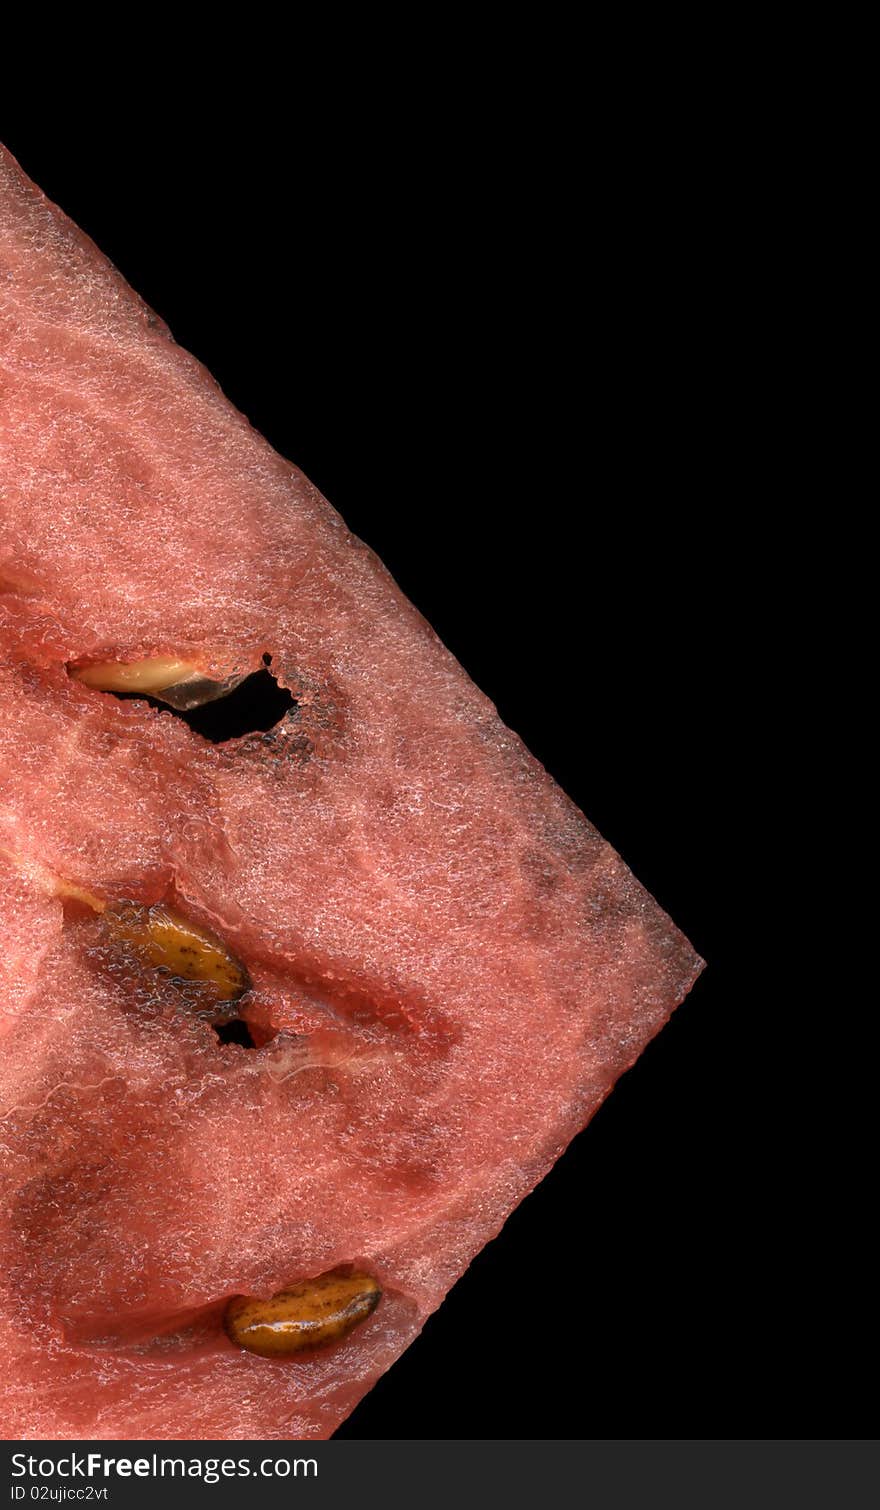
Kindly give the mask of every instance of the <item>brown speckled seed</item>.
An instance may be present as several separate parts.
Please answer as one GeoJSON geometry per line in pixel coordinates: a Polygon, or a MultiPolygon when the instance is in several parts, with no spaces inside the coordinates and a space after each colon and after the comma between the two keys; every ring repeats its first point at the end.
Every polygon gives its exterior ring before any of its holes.
{"type": "Polygon", "coordinates": [[[165,904],[149,906],[125,904],[105,911],[103,922],[105,933],[110,940],[134,955],[143,966],[161,970],[176,980],[198,983],[207,997],[216,1002],[233,1002],[243,994],[249,983],[245,970],[216,935],[187,920],[165,904]]]}
{"type": "Polygon", "coordinates": [[[241,1348],[267,1358],[279,1358],[323,1345],[346,1336],[375,1310],[382,1295],[381,1288],[373,1278],[361,1273],[346,1275],[333,1271],[302,1282],[267,1299],[243,1296],[234,1297],[227,1306],[224,1323],[228,1337],[241,1348]]]}

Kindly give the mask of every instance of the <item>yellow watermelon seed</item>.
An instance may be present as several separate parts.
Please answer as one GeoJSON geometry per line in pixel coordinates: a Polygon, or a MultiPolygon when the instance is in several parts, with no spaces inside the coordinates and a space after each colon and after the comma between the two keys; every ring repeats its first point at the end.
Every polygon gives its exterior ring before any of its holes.
{"type": "Polygon", "coordinates": [[[209,930],[189,921],[164,903],[148,906],[132,903],[106,909],[102,924],[110,941],[134,954],[139,964],[159,970],[177,980],[197,984],[212,1002],[234,1002],[247,990],[249,984],[246,972],[219,937],[209,930]]]}
{"type": "Polygon", "coordinates": [[[347,1275],[332,1271],[278,1292],[270,1298],[236,1296],[228,1304],[224,1318],[225,1329],[231,1341],[243,1349],[266,1358],[281,1358],[330,1343],[346,1336],[372,1314],[381,1299],[382,1289],[371,1276],[361,1273],[347,1275]]]}

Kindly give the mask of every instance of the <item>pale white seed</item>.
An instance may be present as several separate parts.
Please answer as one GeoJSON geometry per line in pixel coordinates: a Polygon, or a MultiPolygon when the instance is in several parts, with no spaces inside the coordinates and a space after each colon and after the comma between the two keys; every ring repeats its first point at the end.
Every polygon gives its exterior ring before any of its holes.
{"type": "Polygon", "coordinates": [[[139,692],[146,695],[155,694],[181,682],[197,673],[197,668],[193,663],[169,656],[156,656],[150,658],[129,662],[111,661],[95,663],[71,669],[71,676],[87,686],[98,690],[112,692],[139,692]]]}

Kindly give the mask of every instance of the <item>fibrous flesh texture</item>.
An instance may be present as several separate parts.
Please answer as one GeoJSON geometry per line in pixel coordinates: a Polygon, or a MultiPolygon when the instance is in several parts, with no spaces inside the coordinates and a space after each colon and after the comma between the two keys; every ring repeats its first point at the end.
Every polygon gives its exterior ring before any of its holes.
{"type": "Polygon", "coordinates": [[[300,472],[273,452],[86,238],[0,154],[0,710],[0,1421],[7,1437],[324,1438],[407,1345],[473,1257],[546,1171],[688,990],[701,964],[683,936],[500,719],[380,565],[300,472]],[[240,1008],[258,1047],[223,1041],[201,1014],[174,1005],[167,977],[114,966],[101,907],[165,904],[220,937],[248,974],[240,1008]],[[217,682],[257,670],[265,658],[296,704],[277,729],[214,745],[147,701],[124,701],[70,676],[69,666],[174,656],[217,682]],[[382,1302],[351,1335],[288,1359],[262,1358],[235,1346],[221,1322],[231,1296],[265,1296],[349,1264],[381,1284],[382,1302]]]}

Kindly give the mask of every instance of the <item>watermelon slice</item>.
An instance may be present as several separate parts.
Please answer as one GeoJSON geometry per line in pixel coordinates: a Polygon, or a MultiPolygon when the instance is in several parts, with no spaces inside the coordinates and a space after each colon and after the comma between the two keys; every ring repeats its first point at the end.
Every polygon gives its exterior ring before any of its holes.
{"type": "Polygon", "coordinates": [[[0,153],[0,440],[3,500],[0,595],[0,1149],[0,1419],[9,1437],[269,1439],[327,1437],[414,1337],[459,1275],[551,1165],[689,989],[702,964],[685,938],[513,735],[383,569],[303,475],[269,448],[89,241],[0,153]],[[219,743],[205,736],[207,709],[269,680],[283,715],[219,743]]]}

